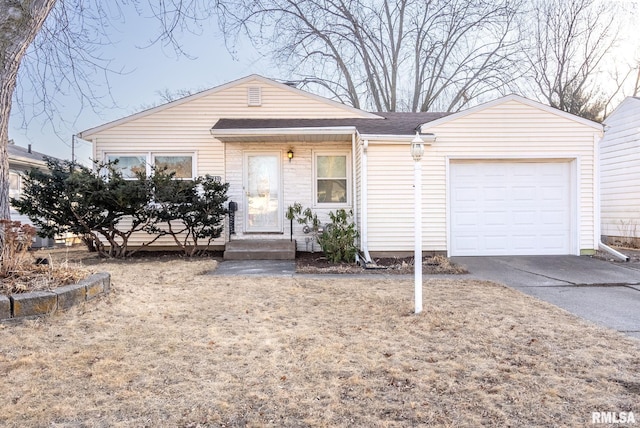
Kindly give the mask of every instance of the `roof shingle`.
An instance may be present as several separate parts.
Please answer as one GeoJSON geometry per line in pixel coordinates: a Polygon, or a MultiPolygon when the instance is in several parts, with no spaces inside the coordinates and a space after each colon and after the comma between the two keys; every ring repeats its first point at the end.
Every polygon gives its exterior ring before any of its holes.
{"type": "Polygon", "coordinates": [[[354,126],[361,134],[382,135],[410,135],[416,132],[417,127],[424,123],[439,119],[451,113],[431,113],[421,112],[417,113],[399,112],[376,112],[380,119],[349,118],[341,119],[297,119],[293,118],[271,119],[221,119],[213,126],[213,130],[238,129],[266,129],[289,128],[314,128],[331,127],[354,126]]]}

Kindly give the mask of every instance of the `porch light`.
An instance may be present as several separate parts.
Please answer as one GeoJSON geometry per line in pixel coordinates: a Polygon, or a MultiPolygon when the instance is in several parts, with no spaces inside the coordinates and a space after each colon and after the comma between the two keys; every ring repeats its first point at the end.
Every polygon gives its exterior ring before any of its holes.
{"type": "Polygon", "coordinates": [[[290,163],[294,156],[294,153],[292,149],[289,149],[287,153],[287,156],[289,160],[290,163]]]}
{"type": "Polygon", "coordinates": [[[410,152],[414,162],[414,227],[415,231],[414,244],[414,286],[415,314],[422,312],[422,218],[422,212],[421,208],[422,200],[422,167],[420,162],[424,152],[424,142],[417,131],[415,137],[411,143],[410,152]]]}

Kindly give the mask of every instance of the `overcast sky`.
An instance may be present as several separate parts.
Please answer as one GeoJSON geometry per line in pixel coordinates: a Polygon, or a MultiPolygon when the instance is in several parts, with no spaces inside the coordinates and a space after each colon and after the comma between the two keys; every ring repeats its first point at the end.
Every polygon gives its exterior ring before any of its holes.
{"type": "MultiPolygon", "coordinates": [[[[185,49],[195,60],[183,57],[177,58],[173,51],[164,49],[158,44],[148,47],[150,39],[157,34],[157,23],[152,19],[140,18],[133,9],[129,9],[125,22],[111,24],[113,46],[104,46],[104,56],[113,59],[112,68],[126,70],[124,75],[110,75],[109,80],[111,94],[118,106],[97,113],[88,108],[81,111],[78,100],[72,97],[58,97],[59,104],[64,106],[63,122],[55,120],[55,127],[43,118],[32,120],[25,129],[19,109],[14,105],[10,123],[9,138],[24,147],[32,143],[33,150],[65,159],[71,159],[71,135],[142,110],[141,107],[161,103],[159,91],[200,90],[211,88],[254,73],[273,78],[286,78],[287,76],[274,75],[275,71],[268,61],[248,45],[241,47],[236,61],[227,51],[220,36],[216,34],[214,22],[211,28],[204,28],[201,35],[185,35],[180,39],[185,49]]],[[[625,51],[638,53],[640,44],[640,33],[637,28],[640,17],[629,16],[628,36],[623,38],[627,44],[625,51]]],[[[90,164],[91,145],[81,140],[76,145],[76,157],[82,162],[90,164]]],[[[625,3],[637,3],[637,0],[616,0],[625,3]]]]}

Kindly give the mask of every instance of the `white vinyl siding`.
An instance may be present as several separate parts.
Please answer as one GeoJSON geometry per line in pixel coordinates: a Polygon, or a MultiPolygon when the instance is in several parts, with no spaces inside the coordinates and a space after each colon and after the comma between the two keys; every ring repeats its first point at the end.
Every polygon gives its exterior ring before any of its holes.
{"type": "MultiPolygon", "coordinates": [[[[270,83],[265,79],[256,78],[229,84],[193,96],[184,102],[177,103],[166,108],[154,110],[120,121],[112,126],[105,126],[97,128],[84,138],[94,141],[94,159],[104,159],[106,154],[146,153],[187,152],[194,153],[194,170],[197,175],[208,174],[221,177],[222,181],[232,183],[228,193],[233,201],[240,202],[237,192],[242,192],[242,181],[236,181],[237,175],[242,173],[242,156],[235,160],[229,153],[230,148],[211,136],[210,130],[220,118],[333,118],[362,117],[367,114],[301,92],[270,83]],[[248,107],[248,87],[261,87],[261,107],[248,107]],[[225,153],[228,162],[225,166],[225,153]]],[[[289,199],[284,201],[284,208],[297,201],[312,205],[312,170],[311,153],[307,146],[300,146],[307,150],[307,160],[303,156],[303,150],[294,147],[295,156],[291,163],[283,159],[283,169],[296,168],[305,163],[307,169],[299,172],[305,174],[291,176],[287,185],[294,188],[303,187],[304,191],[296,190],[289,199]]],[[[143,233],[131,238],[132,245],[139,245],[147,238],[143,233]]],[[[282,149],[282,145],[257,144],[254,148],[271,148],[282,149]]],[[[241,213],[236,214],[236,231],[242,231],[241,213]]],[[[172,245],[169,239],[160,239],[157,245],[172,245]]],[[[221,237],[215,243],[220,245],[225,242],[221,237]]],[[[283,153],[285,157],[288,144],[283,153]]]]}
{"type": "MultiPolygon", "coordinates": [[[[448,163],[456,159],[504,160],[533,159],[555,159],[574,160],[577,164],[576,198],[577,248],[591,250],[597,247],[596,237],[594,184],[594,144],[599,136],[597,129],[574,120],[517,101],[510,100],[431,127],[423,126],[422,133],[435,133],[437,141],[427,146],[422,161],[423,181],[422,198],[423,226],[423,251],[448,251],[448,163]]],[[[370,143],[368,151],[369,248],[370,252],[410,252],[413,248],[413,166],[408,139],[406,145],[370,143]]]]}
{"type": "Polygon", "coordinates": [[[629,97],[606,119],[605,135],[600,144],[601,184],[601,234],[609,237],[630,238],[640,238],[640,99],[629,97]]]}
{"type": "MultiPolygon", "coordinates": [[[[280,144],[270,143],[265,144],[257,143],[227,143],[225,152],[227,163],[227,173],[226,180],[230,185],[228,194],[230,200],[238,203],[235,228],[237,234],[231,239],[259,239],[262,235],[273,240],[274,234],[263,235],[256,233],[245,234],[246,226],[244,222],[246,207],[244,203],[244,170],[243,160],[246,153],[275,151],[281,153],[282,193],[284,212],[295,203],[299,203],[305,208],[312,208],[313,212],[317,214],[322,224],[329,223],[328,212],[336,209],[332,206],[326,207],[314,206],[314,175],[313,171],[314,155],[314,150],[309,144],[293,142],[284,147],[280,144]],[[291,148],[294,153],[294,157],[289,163],[286,152],[291,148]]],[[[310,235],[302,233],[303,226],[293,220],[294,236],[299,251],[311,251],[310,235]]],[[[351,147],[351,142],[342,144],[330,143],[320,143],[325,151],[329,153],[339,153],[344,152],[351,147]]],[[[290,222],[284,219],[282,234],[288,239],[290,231],[290,222]]],[[[318,245],[314,243],[314,250],[319,251],[318,245]]],[[[352,208],[350,203],[346,208],[352,208]]]]}

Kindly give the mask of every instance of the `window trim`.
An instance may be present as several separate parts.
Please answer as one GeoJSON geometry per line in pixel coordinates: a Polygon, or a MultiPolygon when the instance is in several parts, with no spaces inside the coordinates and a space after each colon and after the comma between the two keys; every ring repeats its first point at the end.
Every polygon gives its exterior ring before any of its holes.
{"type": "Polygon", "coordinates": [[[352,192],[351,188],[352,184],[351,158],[351,152],[347,150],[341,150],[314,150],[312,155],[313,171],[313,206],[317,208],[347,208],[352,206],[352,192]],[[317,160],[319,156],[345,156],[346,178],[346,202],[318,202],[318,171],[317,160]]]}
{"type": "MultiPolygon", "coordinates": [[[[157,152],[149,152],[151,161],[150,165],[155,167],[155,158],[163,156],[168,157],[172,156],[177,157],[191,157],[191,177],[176,177],[173,179],[180,180],[192,180],[197,177],[196,170],[196,157],[194,152],[167,152],[159,151],[157,152]]],[[[148,173],[150,176],[150,171],[151,167],[148,167],[148,173]]]]}
{"type": "MultiPolygon", "coordinates": [[[[109,157],[117,158],[124,157],[144,157],[144,164],[145,170],[147,177],[150,173],[150,170],[148,162],[148,158],[147,153],[143,152],[105,152],[103,156],[103,162],[109,162],[109,157]]],[[[135,180],[135,177],[122,177],[126,180],[135,180]]],[[[106,169],[104,174],[110,174],[106,169]]]]}
{"type": "Polygon", "coordinates": [[[8,191],[9,193],[9,197],[14,198],[19,198],[22,193],[22,189],[23,185],[22,180],[22,173],[19,171],[13,169],[9,169],[9,187],[8,191]],[[16,177],[17,179],[17,189],[12,189],[11,186],[11,177],[12,175],[16,177]],[[16,193],[14,194],[12,196],[12,193],[16,193]]]}
{"type": "MultiPolygon", "coordinates": [[[[139,156],[145,158],[145,168],[147,176],[151,176],[153,166],[155,165],[155,156],[190,156],[192,160],[192,176],[183,178],[174,178],[177,180],[192,180],[198,177],[197,170],[197,152],[181,151],[168,151],[160,150],[158,151],[104,151],[102,157],[104,162],[108,161],[108,157],[128,157],[139,156]]],[[[135,180],[135,178],[124,178],[127,180],[135,180]]]]}

